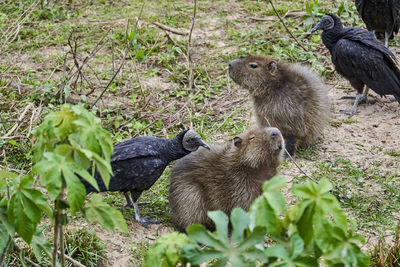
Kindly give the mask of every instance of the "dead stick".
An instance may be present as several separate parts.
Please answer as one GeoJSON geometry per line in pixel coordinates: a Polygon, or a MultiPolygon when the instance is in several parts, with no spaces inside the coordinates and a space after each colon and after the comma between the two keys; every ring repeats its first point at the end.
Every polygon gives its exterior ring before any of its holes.
{"type": "Polygon", "coordinates": [[[193,65],[191,53],[191,45],[192,35],[195,23],[197,6],[197,0],[194,0],[193,14],[191,27],[189,35],[187,52],[188,56],[189,72],[189,89],[192,89],[194,84],[193,73],[193,65]]]}
{"type": "MultiPolygon", "coordinates": [[[[35,267],[41,267],[39,266],[41,265],[37,264],[24,256],[24,260],[31,265],[35,267]]],[[[20,249],[18,245],[17,247],[17,243],[16,245],[15,241],[13,245],[14,247],[17,252],[21,252],[21,247],[20,249]]]]}
{"type": "Polygon", "coordinates": [[[271,5],[274,11],[281,22],[282,23],[286,30],[290,35],[304,50],[304,51],[308,52],[308,51],[297,39],[291,32],[287,27],[283,20],[275,8],[274,4],[273,4],[272,0],[269,0],[269,2],[271,5]]]}
{"type": "Polygon", "coordinates": [[[178,30],[162,24],[157,22],[152,22],[152,24],[162,29],[178,35],[187,35],[190,33],[186,32],[183,32],[178,30]]]}
{"type": "Polygon", "coordinates": [[[92,109],[96,104],[100,99],[101,99],[105,92],[109,87],[113,81],[124,65],[126,61],[126,57],[124,54],[122,62],[120,66],[117,71],[116,71],[111,79],[107,85],[101,93],[99,97],[96,100],[91,107],[92,109]]]}

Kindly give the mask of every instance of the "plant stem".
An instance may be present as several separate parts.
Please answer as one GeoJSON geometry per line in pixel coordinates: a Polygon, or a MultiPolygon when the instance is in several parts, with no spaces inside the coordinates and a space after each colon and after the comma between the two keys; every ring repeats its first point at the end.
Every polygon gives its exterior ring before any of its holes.
{"type": "Polygon", "coordinates": [[[63,267],[65,267],[65,250],[64,246],[63,231],[63,226],[61,223],[59,227],[59,231],[60,247],[61,265],[63,267]]]}
{"type": "Polygon", "coordinates": [[[2,266],[4,260],[7,254],[8,248],[11,242],[12,238],[10,235],[9,238],[5,247],[1,255],[0,260],[0,266],[2,266]]]}
{"type": "MultiPolygon", "coordinates": [[[[57,248],[59,233],[59,219],[60,211],[57,209],[56,204],[55,205],[56,212],[55,216],[54,231],[54,235],[53,250],[52,267],[56,267],[57,259],[57,254],[58,246],[57,248]]],[[[55,203],[58,201],[56,199],[55,203]]]]}

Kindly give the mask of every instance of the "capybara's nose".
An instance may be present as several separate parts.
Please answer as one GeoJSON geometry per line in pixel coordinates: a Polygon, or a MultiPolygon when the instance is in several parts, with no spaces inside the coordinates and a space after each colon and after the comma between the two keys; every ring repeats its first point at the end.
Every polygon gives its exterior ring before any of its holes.
{"type": "Polygon", "coordinates": [[[229,69],[232,69],[233,68],[236,63],[237,65],[237,62],[241,61],[238,59],[236,59],[229,62],[229,69]]]}
{"type": "Polygon", "coordinates": [[[282,134],[280,133],[282,132],[278,131],[280,130],[274,127],[270,127],[268,128],[267,129],[267,130],[270,135],[272,139],[274,139],[282,134]]]}

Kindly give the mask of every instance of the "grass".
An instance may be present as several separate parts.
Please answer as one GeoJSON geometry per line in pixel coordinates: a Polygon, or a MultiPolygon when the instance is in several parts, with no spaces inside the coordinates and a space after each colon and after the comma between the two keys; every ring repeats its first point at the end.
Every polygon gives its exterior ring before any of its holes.
{"type": "MultiPolygon", "coordinates": [[[[249,127],[251,108],[246,93],[227,78],[227,64],[232,59],[254,53],[276,57],[288,62],[298,62],[308,64],[326,80],[335,82],[331,60],[318,34],[310,35],[309,31],[314,23],[310,16],[297,18],[285,17],[285,23],[307,50],[305,51],[293,41],[276,17],[270,5],[264,1],[198,1],[198,10],[193,40],[194,88],[188,88],[187,37],[165,32],[151,23],[158,22],[181,31],[187,31],[191,25],[192,2],[180,0],[162,1],[105,1],[73,0],[71,6],[65,1],[44,1],[44,6],[35,6],[24,24],[21,24],[15,38],[1,46],[0,71],[0,137],[12,129],[29,103],[35,107],[27,111],[17,129],[10,134],[11,138],[0,140],[0,168],[27,170],[31,167],[29,150],[34,140],[30,140],[29,133],[45,115],[64,102],[79,102],[90,108],[125,59],[124,66],[106,91],[98,106],[91,109],[102,119],[105,128],[112,132],[115,143],[131,138],[137,134],[161,137],[171,137],[184,128],[192,128],[200,133],[208,143],[228,141],[249,127]],[[77,44],[76,55],[79,65],[93,50],[100,48],[81,69],[86,80],[73,74],[76,70],[68,42],[69,38],[72,45],[77,44]],[[137,28],[136,21],[143,3],[143,11],[137,28]],[[249,18],[271,18],[271,21],[256,21],[249,18]],[[95,92],[87,95],[93,87],[95,92]]],[[[344,143],[352,145],[373,160],[364,166],[350,155],[335,154],[342,148],[324,151],[325,140],[311,148],[297,151],[297,159],[304,170],[316,179],[327,177],[338,187],[335,193],[348,213],[353,215],[360,231],[391,229],[400,203],[398,163],[399,151],[388,146],[370,146],[361,140],[351,141],[344,139],[344,143]],[[321,159],[321,154],[330,157],[321,159]]],[[[336,6],[332,6],[332,1],[292,1],[285,0],[274,3],[282,17],[288,12],[306,11],[306,3],[312,5],[308,9],[318,20],[327,11],[340,14],[346,26],[363,26],[351,0],[336,1],[336,6]]],[[[150,202],[140,210],[142,216],[154,216],[170,226],[168,202],[168,185],[169,167],[164,174],[150,190],[144,192],[139,201],[150,202]]],[[[0,32],[6,32],[34,0],[6,0],[0,7],[0,32]]],[[[119,193],[105,193],[107,203],[119,208],[129,223],[134,218],[132,209],[123,207],[126,199],[119,193]]],[[[147,241],[132,241],[132,262],[140,263],[148,246],[147,241]]],[[[350,124],[357,125],[362,121],[336,118],[330,123],[329,131],[342,131],[350,124]]],[[[279,169],[289,176],[295,176],[296,169],[290,162],[284,161],[279,169]]],[[[306,179],[302,176],[296,176],[300,182],[306,179]]],[[[79,234],[74,233],[70,235],[78,238],[79,234]]],[[[393,45],[400,45],[397,39],[393,45]]]]}
{"type": "MultiPolygon", "coordinates": [[[[74,229],[66,228],[64,234],[65,250],[65,254],[71,257],[86,266],[94,267],[99,265],[101,262],[106,260],[104,243],[96,235],[93,231],[84,228],[78,229],[74,229]]],[[[32,249],[25,245],[21,248],[21,252],[17,252],[16,250],[10,250],[5,261],[2,266],[28,266],[26,258],[44,267],[51,266],[50,261],[43,253],[40,261],[37,260],[32,249]]],[[[65,265],[69,267],[73,265],[67,260],[65,265]]]]}
{"type": "Polygon", "coordinates": [[[371,252],[372,265],[378,267],[395,267],[400,265],[400,226],[398,225],[396,230],[393,235],[393,240],[388,242],[383,236],[378,242],[378,244],[376,244],[371,252]]]}

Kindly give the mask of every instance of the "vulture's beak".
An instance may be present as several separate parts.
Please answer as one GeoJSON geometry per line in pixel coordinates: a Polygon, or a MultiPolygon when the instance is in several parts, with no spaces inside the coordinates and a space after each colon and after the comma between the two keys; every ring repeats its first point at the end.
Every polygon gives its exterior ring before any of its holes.
{"type": "Polygon", "coordinates": [[[320,29],[320,23],[317,23],[316,26],[315,26],[311,29],[311,33],[312,33],[320,29]]]}

